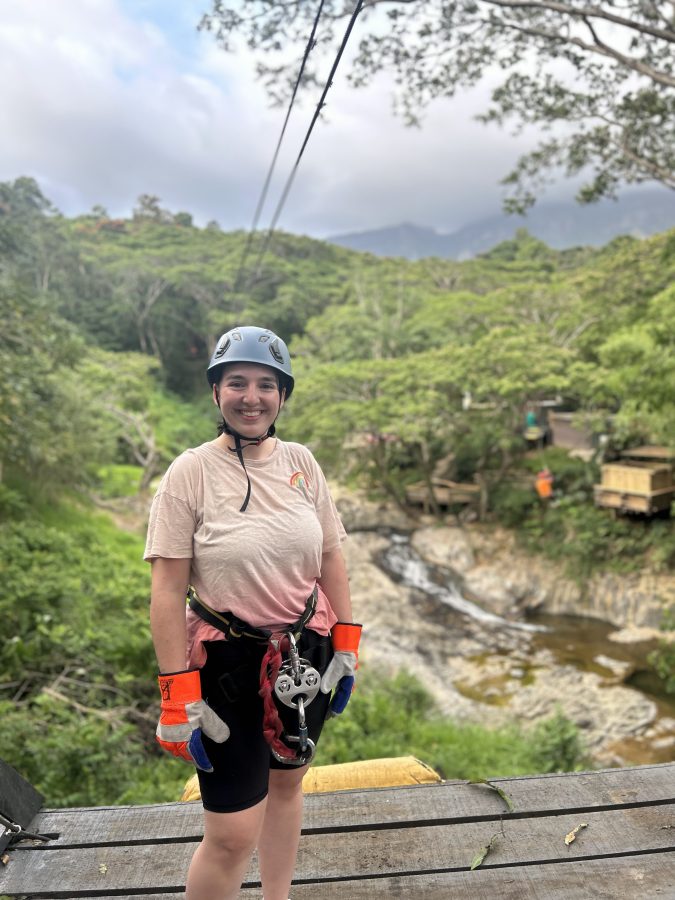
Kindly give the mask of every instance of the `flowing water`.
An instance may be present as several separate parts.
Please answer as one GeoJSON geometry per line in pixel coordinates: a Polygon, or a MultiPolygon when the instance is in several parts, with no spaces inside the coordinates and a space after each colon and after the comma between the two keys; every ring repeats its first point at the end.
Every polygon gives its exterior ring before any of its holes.
{"type": "Polygon", "coordinates": [[[421,591],[456,611],[482,624],[526,631],[539,631],[541,626],[520,622],[510,621],[483,609],[478,605],[463,597],[458,587],[445,576],[439,576],[438,568],[425,563],[412,547],[407,536],[394,533],[391,537],[390,547],[381,554],[381,562],[386,571],[404,584],[421,591]]]}
{"type": "Polygon", "coordinates": [[[392,578],[487,629],[516,637],[521,632],[523,644],[511,643],[512,650],[502,648],[494,653],[488,652],[472,658],[472,663],[485,667],[485,678],[469,686],[455,683],[455,687],[473,700],[497,706],[507,704],[516,684],[527,685],[536,677],[536,667],[528,662],[541,650],[554,664],[596,674],[609,686],[620,684],[639,692],[656,705],[657,717],[645,734],[619,739],[611,747],[618,761],[635,764],[671,761],[675,755],[675,697],[664,692],[661,682],[648,661],[649,652],[655,647],[653,643],[620,643],[610,638],[618,629],[606,622],[579,616],[540,614],[529,615],[525,620],[509,620],[489,612],[462,595],[458,580],[454,581],[448,570],[426,563],[412,548],[408,534],[390,534],[389,546],[379,555],[378,563],[392,578]],[[508,667],[495,674],[495,656],[502,657],[509,654],[508,667]]]}

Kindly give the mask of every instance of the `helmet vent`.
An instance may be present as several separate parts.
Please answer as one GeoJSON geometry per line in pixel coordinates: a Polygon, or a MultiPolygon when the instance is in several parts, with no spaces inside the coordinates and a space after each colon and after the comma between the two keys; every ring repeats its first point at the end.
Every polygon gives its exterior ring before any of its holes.
{"type": "Polygon", "coordinates": [[[284,358],[279,348],[279,342],[277,338],[269,345],[269,350],[276,362],[280,363],[284,363],[284,358]]]}
{"type": "Polygon", "coordinates": [[[231,334],[232,335],[232,339],[240,342],[243,341],[243,337],[240,331],[237,330],[233,330],[231,334]]]}
{"type": "Polygon", "coordinates": [[[223,356],[227,351],[231,345],[231,341],[229,337],[215,350],[214,358],[219,358],[223,356]]]}

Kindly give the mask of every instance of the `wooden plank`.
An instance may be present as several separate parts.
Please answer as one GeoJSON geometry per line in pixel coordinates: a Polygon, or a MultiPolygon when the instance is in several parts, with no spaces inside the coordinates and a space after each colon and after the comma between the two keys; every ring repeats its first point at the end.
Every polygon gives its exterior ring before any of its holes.
{"type": "MultiPolygon", "coordinates": [[[[643,900],[664,900],[675,895],[675,852],[608,859],[578,861],[533,866],[411,876],[315,884],[294,884],[292,891],[293,900],[377,900],[403,897],[418,900],[445,900],[457,898],[464,900],[566,900],[573,898],[595,898],[599,900],[617,900],[621,898],[639,898],[643,900]]],[[[242,898],[261,897],[257,888],[242,891],[242,898]]]]}
{"type": "MultiPolygon", "coordinates": [[[[539,900],[591,897],[597,900],[613,900],[638,897],[642,900],[662,900],[675,894],[675,852],[594,860],[585,860],[516,868],[512,867],[475,870],[471,872],[451,872],[332,882],[293,884],[292,892],[294,900],[384,900],[403,897],[418,900],[447,900],[451,897],[461,900],[539,900]]],[[[185,900],[184,891],[167,893],[135,894],[145,900],[185,900]]],[[[260,900],[261,888],[255,886],[242,888],[242,900],[260,900]]],[[[127,896],[135,896],[131,889],[127,896]]]]}
{"type": "MultiPolygon", "coordinates": [[[[496,792],[483,785],[471,785],[462,781],[397,788],[381,788],[306,795],[303,829],[306,833],[344,829],[363,829],[375,826],[396,827],[402,823],[467,820],[500,817],[506,806],[496,792]]],[[[675,800],[675,762],[660,765],[577,773],[493,779],[493,783],[505,791],[515,806],[516,815],[522,816],[562,810],[581,810],[619,805],[675,800]]],[[[202,808],[199,802],[125,807],[106,807],[43,811],[36,817],[35,825],[42,833],[60,834],[50,847],[201,837],[202,831],[202,808]]]]}
{"type": "MultiPolygon", "coordinates": [[[[663,900],[675,894],[675,852],[595,860],[585,860],[535,866],[480,869],[469,872],[452,872],[318,883],[293,883],[292,892],[294,900],[385,900],[404,897],[419,900],[447,900],[451,897],[460,900],[541,900],[576,898],[594,898],[598,900],[613,900],[638,897],[642,900],[663,900]]],[[[146,900],[185,900],[184,891],[151,893],[129,890],[126,897],[138,896],[146,900]]],[[[261,900],[261,889],[258,885],[241,889],[240,896],[245,900],[261,900]]]]}
{"type": "MultiPolygon", "coordinates": [[[[530,820],[524,819],[366,831],[306,835],[301,841],[295,880],[313,882],[336,879],[354,879],[468,869],[477,852],[497,834],[484,868],[620,855],[630,853],[672,849],[675,803],[661,806],[620,809],[577,815],[562,814],[530,820]],[[583,821],[587,826],[572,845],[565,846],[564,836],[583,821]]],[[[0,873],[0,893],[39,894],[56,898],[72,898],[85,892],[92,896],[135,889],[180,891],[196,841],[144,845],[93,848],[12,850],[9,864],[0,873]]],[[[252,864],[245,881],[258,882],[257,869],[252,864]]]]}

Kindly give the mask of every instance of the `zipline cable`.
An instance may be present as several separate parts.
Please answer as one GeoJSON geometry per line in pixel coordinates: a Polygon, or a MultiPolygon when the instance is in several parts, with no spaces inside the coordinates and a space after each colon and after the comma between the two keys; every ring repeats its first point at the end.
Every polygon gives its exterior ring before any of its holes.
{"type": "Polygon", "coordinates": [[[325,1],[320,1],[309,38],[304,53],[292,93],[286,115],[258,202],[251,227],[242,256],[235,281],[235,291],[239,288],[246,261],[250,252],[253,239],[266,198],[291,113],[310,53],[316,44],[315,37],[325,1]]]}
{"type": "Polygon", "coordinates": [[[291,188],[301,160],[316,122],[324,105],[328,91],[332,85],[338,66],[347,44],[357,18],[363,6],[364,0],[358,0],[347,27],[332,67],[296,160],[285,186],[275,211],[262,248],[258,256],[255,268],[255,278],[259,277],[262,262],[270,244],[271,238],[291,188]]]}

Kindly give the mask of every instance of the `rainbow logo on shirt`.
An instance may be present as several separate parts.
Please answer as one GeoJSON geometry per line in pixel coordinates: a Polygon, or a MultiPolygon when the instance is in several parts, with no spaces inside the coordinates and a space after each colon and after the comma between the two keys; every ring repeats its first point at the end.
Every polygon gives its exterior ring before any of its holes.
{"type": "Polygon", "coordinates": [[[290,476],[290,482],[291,486],[300,490],[304,493],[308,492],[307,491],[308,485],[308,480],[302,471],[297,471],[290,476]]]}

